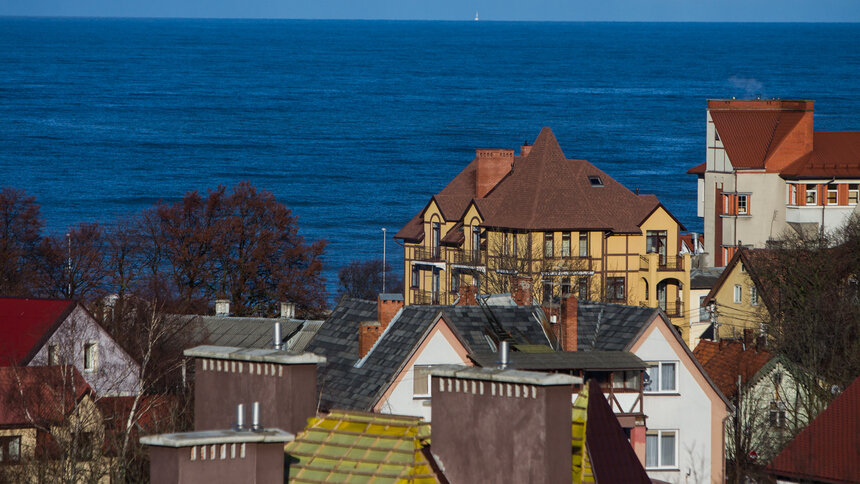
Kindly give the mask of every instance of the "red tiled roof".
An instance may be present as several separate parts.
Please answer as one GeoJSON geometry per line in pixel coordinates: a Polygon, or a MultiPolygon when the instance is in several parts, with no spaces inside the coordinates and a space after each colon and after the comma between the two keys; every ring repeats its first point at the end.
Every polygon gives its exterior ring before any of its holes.
{"type": "Polygon", "coordinates": [[[31,299],[15,298],[0,298],[0,365],[26,365],[61,323],[72,311],[76,307],[76,303],[66,300],[31,299]]]}
{"type": "Polygon", "coordinates": [[[593,472],[596,482],[652,483],[650,479],[646,473],[619,423],[617,418],[611,409],[598,383],[594,380],[589,380],[588,385],[589,399],[587,409],[586,442],[593,472]]]}
{"type": "Polygon", "coordinates": [[[0,367],[0,427],[28,426],[37,423],[57,422],[70,412],[85,394],[90,393],[91,389],[76,368],[70,365],[66,366],[49,366],[19,367],[0,367]]]}
{"type": "Polygon", "coordinates": [[[860,131],[845,131],[843,132],[814,132],[813,143],[814,148],[812,152],[796,161],[784,169],[780,173],[783,178],[860,178],[860,131]]]}
{"type": "Polygon", "coordinates": [[[780,110],[717,110],[711,109],[710,114],[718,134],[733,166],[742,169],[764,169],[766,162],[787,135],[798,123],[804,115],[804,111],[780,110]]]}
{"type": "Polygon", "coordinates": [[[693,353],[702,365],[708,375],[720,389],[726,397],[731,398],[737,394],[737,379],[740,374],[742,384],[746,384],[773,356],[770,352],[755,349],[754,347],[744,348],[744,343],[740,341],[728,341],[716,342],[701,340],[693,353]]]}
{"type": "Polygon", "coordinates": [[[860,378],[858,378],[815,419],[791,441],[773,461],[767,469],[773,474],[797,479],[808,479],[820,482],[843,483],[853,483],[860,482],[860,378]]]}
{"type": "Polygon", "coordinates": [[[686,173],[689,174],[702,175],[706,172],[707,166],[707,162],[704,162],[694,167],[689,169],[686,173]]]}

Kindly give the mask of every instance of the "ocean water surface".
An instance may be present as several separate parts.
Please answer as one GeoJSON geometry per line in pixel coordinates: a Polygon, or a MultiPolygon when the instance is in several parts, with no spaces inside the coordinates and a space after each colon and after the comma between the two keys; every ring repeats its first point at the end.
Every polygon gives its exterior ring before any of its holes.
{"type": "MultiPolygon", "coordinates": [[[[514,148],[535,138],[542,126],[552,127],[567,157],[589,160],[632,189],[656,194],[689,230],[702,230],[695,211],[695,179],[684,171],[703,161],[706,98],[750,97],[815,99],[817,130],[860,129],[860,24],[563,23],[0,18],[0,184],[24,189],[40,201],[48,232],[58,233],[83,220],[107,223],[163,200],[172,201],[191,190],[200,191],[245,180],[272,192],[298,215],[302,233],[309,239],[327,238],[326,275],[334,293],[337,269],[352,260],[382,256],[383,226],[391,236],[473,158],[475,147],[514,148]]],[[[399,267],[403,250],[388,239],[388,258],[399,267]]]]}

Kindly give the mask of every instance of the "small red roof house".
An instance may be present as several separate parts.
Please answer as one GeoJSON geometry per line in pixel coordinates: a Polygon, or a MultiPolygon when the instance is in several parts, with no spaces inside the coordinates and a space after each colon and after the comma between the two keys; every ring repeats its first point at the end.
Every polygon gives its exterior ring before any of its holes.
{"type": "Polygon", "coordinates": [[[789,443],[766,469],[780,482],[860,483],[860,378],[858,378],[841,394],[815,419],[789,443]]]}
{"type": "MultiPolygon", "coordinates": [[[[68,436],[70,418],[81,424],[79,437],[86,438],[97,434],[100,420],[94,410],[92,389],[73,366],[0,367],[0,457],[5,465],[26,460],[35,456],[45,456],[56,457],[62,454],[61,443],[54,436],[68,436]]],[[[0,478],[10,477],[4,473],[0,478]]]]}
{"type": "Polygon", "coordinates": [[[15,298],[0,298],[0,366],[36,366],[68,363],[74,365],[89,385],[100,395],[130,395],[139,392],[139,365],[108,333],[82,305],[73,301],[62,300],[15,298]]]}
{"type": "Polygon", "coordinates": [[[725,340],[717,342],[701,340],[693,352],[711,379],[727,398],[733,399],[738,394],[737,380],[740,375],[742,385],[746,385],[761,369],[768,362],[773,358],[773,354],[766,350],[758,348],[741,340],[725,340]]]}

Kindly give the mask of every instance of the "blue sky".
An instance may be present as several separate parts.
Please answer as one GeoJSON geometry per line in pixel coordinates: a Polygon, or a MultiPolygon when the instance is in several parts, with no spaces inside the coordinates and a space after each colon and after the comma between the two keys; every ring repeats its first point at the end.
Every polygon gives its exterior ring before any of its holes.
{"type": "Polygon", "coordinates": [[[0,0],[0,15],[27,16],[162,17],[249,18],[378,19],[470,20],[478,10],[481,20],[629,21],[743,21],[790,22],[860,22],[860,0],[531,0],[241,0],[0,0]]]}

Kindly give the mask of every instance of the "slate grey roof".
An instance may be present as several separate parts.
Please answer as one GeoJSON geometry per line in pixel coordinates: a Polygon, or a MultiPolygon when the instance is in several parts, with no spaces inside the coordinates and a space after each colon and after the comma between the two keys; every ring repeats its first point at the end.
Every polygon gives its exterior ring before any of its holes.
{"type": "MultiPolygon", "coordinates": [[[[484,310],[477,306],[428,306],[416,305],[404,307],[393,320],[363,361],[359,362],[358,349],[358,327],[361,322],[377,319],[376,302],[343,298],[305,349],[324,356],[329,360],[318,372],[322,408],[370,410],[408,359],[438,316],[442,316],[467,346],[467,351],[494,351],[485,335],[491,335],[484,310]]],[[[510,333],[515,342],[538,344],[546,344],[547,340],[540,322],[542,311],[537,307],[493,307],[492,311],[502,328],[510,333]]]]}
{"type": "Polygon", "coordinates": [[[276,321],[281,323],[281,333],[283,341],[287,341],[299,331],[304,325],[306,321],[284,318],[262,318],[246,317],[189,315],[180,317],[190,319],[196,319],[200,324],[195,326],[195,333],[192,337],[192,346],[203,344],[218,346],[253,348],[267,348],[272,347],[273,339],[273,325],[276,321]]]}
{"type": "Polygon", "coordinates": [[[577,349],[581,351],[586,350],[602,350],[615,351],[626,350],[638,334],[653,318],[660,309],[607,303],[587,302],[580,301],[578,305],[577,320],[577,349]]]}
{"type": "Polygon", "coordinates": [[[287,349],[292,352],[304,352],[306,347],[317,332],[321,327],[324,321],[318,320],[309,320],[304,322],[301,329],[292,337],[289,340],[287,344],[287,349]]]}
{"type": "MultiPolygon", "coordinates": [[[[517,369],[530,370],[629,370],[646,368],[648,365],[635,355],[626,351],[596,351],[573,351],[546,353],[531,353],[513,352],[509,353],[509,367],[517,369]]],[[[499,357],[498,353],[473,353],[468,356],[481,367],[493,367],[498,366],[499,357]]]]}
{"type": "Polygon", "coordinates": [[[691,289],[711,289],[716,283],[726,267],[712,267],[714,268],[693,269],[691,270],[690,281],[690,285],[691,289]]]}

